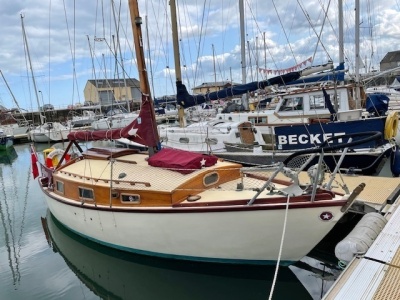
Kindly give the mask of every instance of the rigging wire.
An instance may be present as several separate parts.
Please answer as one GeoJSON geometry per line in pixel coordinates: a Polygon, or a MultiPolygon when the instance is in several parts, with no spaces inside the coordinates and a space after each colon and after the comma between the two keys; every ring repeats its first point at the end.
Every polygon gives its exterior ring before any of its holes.
{"type": "Polygon", "coordinates": [[[63,0],[64,12],[65,20],[67,28],[68,40],[70,48],[70,51],[72,59],[72,63],[73,79],[72,84],[73,82],[72,95],[72,101],[74,101],[75,89],[78,95],[78,99],[80,99],[80,95],[78,85],[76,70],[76,56],[75,43],[76,37],[75,39],[76,25],[76,8],[75,4],[76,4],[75,0],[74,0],[73,5],[73,34],[72,43],[71,40],[71,36],[68,19],[66,7],[65,0],[63,0]]]}
{"type": "MultiPolygon", "coordinates": [[[[325,16],[324,17],[324,21],[321,27],[320,33],[318,34],[315,29],[315,27],[312,23],[309,15],[305,10],[299,0],[297,0],[298,3],[303,13],[312,29],[314,33],[317,36],[318,40],[317,46],[320,43],[325,52],[331,61],[332,59],[323,43],[321,43],[321,39],[322,31],[324,27],[325,21],[327,17],[327,12],[329,8],[330,2],[329,0],[328,8],[326,11],[322,5],[322,7],[325,16]]],[[[313,60],[314,60],[316,53],[317,49],[315,49],[313,56],[313,60]]]]}

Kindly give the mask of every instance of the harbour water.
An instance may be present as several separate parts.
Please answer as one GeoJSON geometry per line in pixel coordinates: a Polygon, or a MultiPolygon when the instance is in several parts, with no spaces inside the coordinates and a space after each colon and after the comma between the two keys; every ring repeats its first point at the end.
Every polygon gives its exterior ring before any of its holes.
{"type": "MultiPolygon", "coordinates": [[[[53,218],[49,212],[38,184],[32,177],[29,144],[14,145],[15,150],[1,156],[0,165],[0,300],[28,299],[32,300],[57,299],[267,299],[272,295],[272,299],[319,299],[329,288],[333,281],[339,274],[338,270],[329,268],[313,258],[305,258],[298,266],[280,267],[277,271],[275,266],[242,266],[184,262],[130,254],[110,249],[85,240],[66,229],[53,218]],[[278,278],[274,284],[274,276],[278,278]]],[[[46,149],[49,145],[36,145],[37,152],[46,149]]]]}

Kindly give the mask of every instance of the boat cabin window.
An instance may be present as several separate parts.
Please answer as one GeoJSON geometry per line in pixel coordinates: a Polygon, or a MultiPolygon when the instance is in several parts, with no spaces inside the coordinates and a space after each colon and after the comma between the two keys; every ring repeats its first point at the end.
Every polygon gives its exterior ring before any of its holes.
{"type": "Polygon", "coordinates": [[[140,195],[134,194],[121,194],[121,202],[126,203],[131,203],[136,204],[140,203],[140,195]]]}
{"type": "Polygon", "coordinates": [[[180,143],[184,143],[188,144],[189,142],[189,138],[180,138],[179,141],[180,143]]]}
{"type": "MultiPolygon", "coordinates": [[[[323,109],[327,108],[325,102],[325,100],[323,94],[318,95],[310,96],[310,109],[313,110],[323,109]]],[[[331,103],[334,108],[334,95],[333,93],[329,93],[331,103]]],[[[340,103],[339,99],[339,95],[337,95],[338,103],[340,103]]]]}
{"type": "Polygon", "coordinates": [[[280,108],[280,111],[294,111],[294,110],[298,111],[299,110],[303,110],[303,98],[301,97],[292,97],[290,98],[285,98],[280,108]]]}
{"type": "Polygon", "coordinates": [[[326,105],[325,104],[324,96],[322,95],[317,95],[315,96],[311,96],[310,99],[310,109],[325,109],[326,105]]]}
{"type": "Polygon", "coordinates": [[[218,182],[219,180],[219,174],[216,172],[212,172],[214,173],[210,173],[204,176],[203,181],[204,186],[209,186],[214,184],[218,182]]]}
{"type": "Polygon", "coordinates": [[[64,183],[60,181],[56,181],[56,182],[55,186],[56,190],[57,191],[63,194],[64,194],[64,183]]]}
{"type": "Polygon", "coordinates": [[[249,117],[249,121],[253,124],[267,124],[268,122],[268,117],[266,116],[258,116],[260,117],[256,116],[258,117],[249,117]]]}
{"type": "Polygon", "coordinates": [[[94,194],[93,189],[83,188],[84,187],[79,187],[79,198],[83,200],[94,200],[94,194]]]}

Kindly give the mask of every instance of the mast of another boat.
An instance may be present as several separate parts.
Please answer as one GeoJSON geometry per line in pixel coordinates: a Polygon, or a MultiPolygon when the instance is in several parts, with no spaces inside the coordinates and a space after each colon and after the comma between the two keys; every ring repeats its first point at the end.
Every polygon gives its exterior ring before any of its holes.
{"type": "MultiPolygon", "coordinates": [[[[116,68],[118,68],[118,64],[117,53],[117,51],[120,57],[120,62],[122,70],[122,73],[124,85],[124,89],[125,95],[128,95],[128,90],[127,83],[125,75],[124,61],[122,57],[122,53],[121,48],[119,33],[119,27],[117,23],[117,18],[115,13],[115,9],[114,2],[113,0],[111,2],[113,16],[116,32],[116,38],[117,42],[116,45],[117,49],[114,49],[116,61],[116,68]]],[[[124,99],[127,100],[127,108],[128,112],[131,112],[130,102],[128,99],[124,99]]],[[[118,76],[118,83],[119,81],[119,72],[117,72],[118,76]]],[[[120,85],[119,88],[121,88],[120,85]]]]}
{"type": "MultiPolygon", "coordinates": [[[[175,0],[171,0],[170,3],[171,20],[172,32],[173,49],[175,70],[176,82],[182,82],[182,77],[180,61],[180,55],[178,35],[177,24],[176,2],[175,0]]],[[[184,108],[180,105],[178,110],[178,114],[179,122],[180,127],[185,127],[186,123],[186,121],[184,115],[184,108]]]]}
{"type": "MultiPolygon", "coordinates": [[[[142,97],[147,96],[151,106],[151,110],[152,126],[153,133],[156,139],[159,144],[159,138],[155,114],[154,105],[153,101],[151,97],[151,93],[145,61],[143,46],[143,41],[141,27],[142,23],[142,19],[139,14],[138,4],[138,0],[129,0],[129,6],[133,33],[137,64],[140,84],[140,88],[142,95],[142,97]]],[[[157,151],[150,146],[148,150],[150,156],[154,154],[157,151]]]]}
{"type": "MultiPolygon", "coordinates": [[[[339,41],[339,64],[343,69],[338,71],[344,71],[344,40],[343,21],[343,0],[338,0],[338,14],[339,14],[338,18],[339,22],[338,21],[339,41]]],[[[338,81],[334,80],[334,99],[333,104],[334,102],[334,108],[336,112],[339,111],[339,107],[337,91],[337,82],[338,81]]],[[[338,85],[342,85],[345,83],[342,81],[338,83],[340,84],[338,85]]]]}
{"type": "Polygon", "coordinates": [[[355,76],[356,86],[355,95],[356,109],[357,109],[361,108],[361,104],[360,85],[360,79],[359,68],[360,64],[359,49],[359,37],[360,15],[360,4],[359,0],[356,0],[355,3],[355,76]]]}
{"type": "Polygon", "coordinates": [[[37,101],[40,118],[41,125],[45,124],[44,123],[44,117],[40,109],[40,105],[38,93],[35,78],[33,72],[33,70],[31,60],[26,34],[23,19],[24,17],[21,13],[20,17],[21,17],[22,30],[23,34],[23,38],[26,49],[27,55],[28,57],[31,74],[36,98],[37,101]]]}
{"type": "MultiPolygon", "coordinates": [[[[240,26],[241,46],[241,57],[242,77],[242,84],[246,84],[246,63],[245,42],[244,21],[244,2],[243,0],[239,0],[239,4],[240,22],[240,26]]],[[[246,111],[247,109],[248,111],[248,97],[247,93],[242,95],[242,103],[246,111]]]]}
{"type": "MultiPolygon", "coordinates": [[[[14,95],[10,87],[3,74],[1,70],[0,69],[0,73],[10,93],[15,104],[21,113],[22,111],[19,105],[17,100],[14,95]]],[[[27,122],[27,121],[24,114],[22,114],[22,116],[25,122],[27,122]]]]}

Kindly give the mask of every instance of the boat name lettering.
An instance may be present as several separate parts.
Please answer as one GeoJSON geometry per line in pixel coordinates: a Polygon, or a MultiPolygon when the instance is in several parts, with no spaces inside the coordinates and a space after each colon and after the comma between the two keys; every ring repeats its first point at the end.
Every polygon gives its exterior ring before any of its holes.
{"type": "MultiPolygon", "coordinates": [[[[296,135],[298,134],[288,135],[280,135],[277,137],[278,141],[278,144],[282,145],[289,144],[310,144],[308,143],[315,144],[320,144],[326,140],[334,136],[339,136],[347,134],[343,132],[340,133],[336,133],[314,134],[309,134],[311,135],[304,134],[296,135]]],[[[343,143],[343,140],[339,138],[337,141],[339,143],[343,143]]]]}

